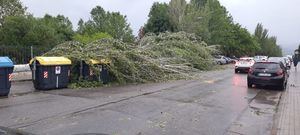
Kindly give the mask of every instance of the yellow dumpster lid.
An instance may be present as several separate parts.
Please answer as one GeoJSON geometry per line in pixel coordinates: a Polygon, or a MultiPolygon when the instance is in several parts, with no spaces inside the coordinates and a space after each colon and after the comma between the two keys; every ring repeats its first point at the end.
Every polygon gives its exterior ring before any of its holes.
{"type": "Polygon", "coordinates": [[[112,62],[106,59],[101,59],[100,61],[92,59],[90,59],[89,63],[90,61],[90,63],[95,65],[98,64],[109,64],[112,62]]]}
{"type": "Polygon", "coordinates": [[[92,59],[91,58],[89,62],[94,65],[99,64],[101,64],[100,61],[92,59]]]}
{"type": "Polygon", "coordinates": [[[72,63],[70,59],[63,57],[37,57],[33,58],[30,62],[31,65],[35,59],[36,60],[42,65],[48,66],[53,65],[71,65],[72,63]]]}

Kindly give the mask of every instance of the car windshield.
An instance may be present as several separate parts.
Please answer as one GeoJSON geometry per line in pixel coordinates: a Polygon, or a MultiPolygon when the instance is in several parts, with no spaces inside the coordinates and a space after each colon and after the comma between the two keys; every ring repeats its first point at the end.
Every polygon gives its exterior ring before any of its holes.
{"type": "Polygon", "coordinates": [[[257,63],[253,65],[253,68],[256,69],[264,69],[275,70],[280,68],[280,65],[277,63],[257,63]]]}

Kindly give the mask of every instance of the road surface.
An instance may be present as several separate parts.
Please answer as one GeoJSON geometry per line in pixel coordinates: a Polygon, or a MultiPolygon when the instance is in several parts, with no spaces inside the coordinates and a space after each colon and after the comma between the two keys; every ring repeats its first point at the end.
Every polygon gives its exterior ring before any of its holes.
{"type": "Polygon", "coordinates": [[[247,88],[246,80],[247,74],[234,74],[232,67],[224,70],[206,72],[202,73],[201,79],[195,80],[188,80],[174,81],[166,83],[160,83],[136,85],[104,87],[95,89],[88,89],[72,90],[68,89],[42,92],[32,92],[32,82],[15,82],[12,91],[12,96],[0,99],[0,126],[18,129],[36,134],[63,135],[89,133],[97,133],[117,135],[151,135],[155,134],[178,135],[233,135],[248,134],[263,135],[270,134],[273,127],[274,119],[274,114],[276,113],[282,92],[271,88],[247,88]]]}

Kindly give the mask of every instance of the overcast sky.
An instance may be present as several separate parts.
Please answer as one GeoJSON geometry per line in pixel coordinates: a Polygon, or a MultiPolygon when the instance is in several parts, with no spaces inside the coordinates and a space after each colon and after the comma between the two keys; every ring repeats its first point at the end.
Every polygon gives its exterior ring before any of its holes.
{"type": "MultiPolygon", "coordinates": [[[[278,43],[284,48],[295,48],[300,42],[300,0],[220,0],[221,2],[227,9],[233,17],[235,22],[240,23],[244,27],[246,27],[252,34],[257,23],[260,22],[270,31],[270,35],[274,35],[278,37],[278,43]]],[[[147,20],[147,16],[154,1],[167,2],[171,0],[21,0],[26,7],[28,7],[28,11],[38,17],[44,16],[47,13],[53,15],[61,14],[67,16],[73,23],[73,25],[77,25],[78,20],[81,18],[88,20],[90,15],[89,14],[90,10],[97,5],[102,6],[105,10],[114,11],[119,11],[126,16],[134,31],[135,35],[138,30],[147,20]]]]}

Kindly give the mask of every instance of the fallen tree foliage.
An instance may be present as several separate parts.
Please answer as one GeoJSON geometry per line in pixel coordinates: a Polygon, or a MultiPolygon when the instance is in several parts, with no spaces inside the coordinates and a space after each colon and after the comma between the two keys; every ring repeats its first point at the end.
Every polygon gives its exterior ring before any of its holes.
{"type": "Polygon", "coordinates": [[[95,59],[96,60],[109,59],[111,62],[109,69],[112,80],[119,83],[134,83],[155,82],[179,79],[190,79],[194,77],[195,73],[204,70],[208,70],[212,68],[214,64],[213,63],[211,54],[214,50],[205,43],[198,37],[193,34],[189,34],[184,32],[180,32],[176,33],[162,33],[158,35],[147,35],[137,44],[129,44],[113,39],[103,39],[87,44],[82,44],[78,42],[67,42],[59,45],[44,55],[49,56],[64,56],[70,58],[75,63],[81,60],[95,59]]]}

